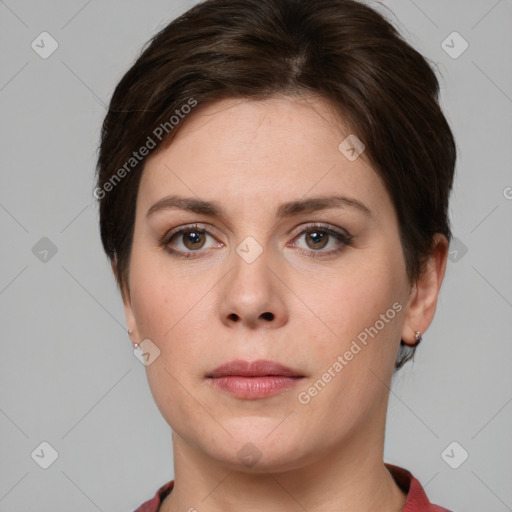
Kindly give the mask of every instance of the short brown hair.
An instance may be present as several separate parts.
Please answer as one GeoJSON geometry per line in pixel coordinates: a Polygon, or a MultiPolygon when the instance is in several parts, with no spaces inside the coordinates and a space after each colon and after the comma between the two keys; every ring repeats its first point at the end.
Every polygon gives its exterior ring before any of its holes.
{"type": "MultiPolygon", "coordinates": [[[[183,119],[184,105],[200,105],[226,98],[265,99],[277,94],[315,94],[328,101],[350,129],[366,146],[365,155],[383,181],[393,201],[398,217],[402,246],[409,280],[413,282],[420,276],[437,232],[451,239],[448,206],[456,159],[456,147],[452,133],[438,103],[439,85],[435,73],[427,60],[407,43],[389,21],[375,10],[355,0],[208,0],[198,4],[157,33],[116,87],[103,124],[99,152],[95,196],[99,199],[101,240],[106,254],[115,265],[115,275],[121,293],[129,292],[128,275],[138,189],[146,157],[135,159],[132,154],[152,138],[154,145],[151,155],[167,146],[183,124],[170,121],[172,117],[183,119]],[[161,138],[153,136],[159,126],[161,138]]],[[[402,343],[395,369],[412,357],[414,350],[402,343]]]]}

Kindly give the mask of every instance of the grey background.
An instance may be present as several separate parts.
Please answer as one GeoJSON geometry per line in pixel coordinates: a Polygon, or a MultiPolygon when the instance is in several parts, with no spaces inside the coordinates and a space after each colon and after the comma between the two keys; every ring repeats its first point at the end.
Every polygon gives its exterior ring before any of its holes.
{"type": "MultiPolygon", "coordinates": [[[[157,488],[173,476],[170,428],[160,416],[147,385],[144,367],[133,355],[125,327],[122,305],[99,241],[97,209],[92,193],[99,129],[112,91],[145,42],[160,28],[196,2],[192,1],[61,1],[0,0],[0,131],[0,256],[0,324],[2,337],[0,363],[0,512],[95,511],[128,512],[153,496],[157,488]],[[42,31],[48,31],[60,46],[48,59],[42,59],[30,46],[42,31]],[[45,440],[58,452],[58,459],[47,469],[42,469],[30,455],[45,440]],[[58,250],[42,261],[45,236],[58,250]]],[[[454,244],[436,316],[414,361],[398,374],[392,387],[385,454],[386,461],[408,468],[424,485],[431,500],[457,511],[512,511],[512,371],[512,234],[511,230],[512,194],[512,2],[508,0],[400,0],[383,2],[410,43],[438,65],[443,92],[442,102],[460,148],[451,212],[454,233],[459,241],[454,244]],[[455,30],[469,43],[469,48],[455,60],[440,45],[455,30]],[[440,455],[455,440],[470,456],[455,470],[440,455]]],[[[452,462],[461,458],[460,447],[450,453],[452,462]]]]}

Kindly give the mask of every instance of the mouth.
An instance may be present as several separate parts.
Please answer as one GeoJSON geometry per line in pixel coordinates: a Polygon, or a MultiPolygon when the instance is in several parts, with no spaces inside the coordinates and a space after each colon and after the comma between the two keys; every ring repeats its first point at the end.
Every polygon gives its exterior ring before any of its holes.
{"type": "Polygon", "coordinates": [[[259,399],[278,394],[295,386],[305,376],[299,372],[276,362],[264,360],[258,360],[250,362],[241,360],[236,360],[224,364],[216,368],[206,376],[209,381],[216,389],[241,399],[259,399]]]}

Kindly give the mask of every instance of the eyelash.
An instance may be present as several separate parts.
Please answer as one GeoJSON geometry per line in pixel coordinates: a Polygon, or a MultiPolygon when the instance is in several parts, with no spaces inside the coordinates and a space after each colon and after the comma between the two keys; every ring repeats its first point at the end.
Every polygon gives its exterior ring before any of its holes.
{"type": "MultiPolygon", "coordinates": [[[[302,253],[308,253],[308,257],[317,258],[328,257],[339,253],[344,250],[344,246],[350,246],[353,238],[350,234],[335,230],[322,224],[313,223],[308,225],[293,238],[294,242],[304,235],[315,231],[316,230],[326,234],[330,237],[334,237],[338,242],[342,244],[341,248],[328,251],[311,249],[307,250],[299,248],[302,253]]],[[[161,247],[168,253],[174,256],[186,259],[197,258],[202,256],[192,256],[193,254],[202,252],[201,250],[193,251],[187,251],[183,252],[172,249],[169,246],[173,239],[178,237],[183,234],[191,232],[195,232],[201,234],[206,234],[213,237],[206,229],[200,228],[197,224],[183,227],[177,230],[165,234],[159,242],[161,247]]]]}

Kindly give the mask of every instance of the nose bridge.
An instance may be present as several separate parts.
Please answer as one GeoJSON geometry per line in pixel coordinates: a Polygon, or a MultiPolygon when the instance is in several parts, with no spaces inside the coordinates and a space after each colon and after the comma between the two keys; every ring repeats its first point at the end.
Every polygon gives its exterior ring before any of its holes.
{"type": "Polygon", "coordinates": [[[272,273],[269,268],[270,260],[270,250],[262,245],[253,236],[248,236],[237,246],[233,257],[232,290],[237,299],[241,304],[258,301],[262,304],[266,301],[271,293],[272,286],[270,281],[272,273]]]}
{"type": "Polygon", "coordinates": [[[286,321],[287,315],[282,290],[272,268],[277,261],[273,263],[273,253],[265,241],[265,247],[252,236],[247,236],[236,248],[232,256],[232,267],[224,284],[220,306],[220,312],[222,321],[229,324],[240,323],[253,327],[261,323],[265,324],[280,325],[286,321]]]}

